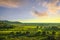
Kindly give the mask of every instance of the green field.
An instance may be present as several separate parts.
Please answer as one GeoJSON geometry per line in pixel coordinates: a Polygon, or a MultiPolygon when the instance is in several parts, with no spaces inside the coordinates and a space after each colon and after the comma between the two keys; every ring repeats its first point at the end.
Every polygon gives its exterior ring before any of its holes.
{"type": "Polygon", "coordinates": [[[4,21],[0,21],[0,40],[60,40],[60,23],[26,23],[16,22],[4,21]]]}

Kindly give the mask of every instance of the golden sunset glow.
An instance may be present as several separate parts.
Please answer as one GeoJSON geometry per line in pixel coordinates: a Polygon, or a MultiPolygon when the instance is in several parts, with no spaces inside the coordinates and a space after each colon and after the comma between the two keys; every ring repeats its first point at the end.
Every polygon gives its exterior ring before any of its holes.
{"type": "Polygon", "coordinates": [[[49,19],[38,19],[26,20],[20,20],[20,22],[27,23],[25,22],[30,23],[32,22],[33,23],[60,23],[60,18],[54,18],[56,19],[50,18],[51,19],[47,18],[49,19]]]}

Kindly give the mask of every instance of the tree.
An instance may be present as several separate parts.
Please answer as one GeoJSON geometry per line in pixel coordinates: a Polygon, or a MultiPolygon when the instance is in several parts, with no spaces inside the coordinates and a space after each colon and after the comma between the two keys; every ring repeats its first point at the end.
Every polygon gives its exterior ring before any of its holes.
{"type": "Polygon", "coordinates": [[[47,30],[47,35],[49,35],[49,32],[47,30]]]}
{"type": "Polygon", "coordinates": [[[16,32],[16,36],[21,36],[23,34],[20,32],[16,32]]]}
{"type": "Polygon", "coordinates": [[[39,26],[37,26],[37,29],[39,29],[39,26]]]}
{"type": "Polygon", "coordinates": [[[55,35],[57,33],[54,31],[52,31],[52,35],[55,35]]]}
{"type": "Polygon", "coordinates": [[[26,36],[30,36],[30,32],[28,30],[26,33],[26,36]]]}
{"type": "Polygon", "coordinates": [[[42,35],[45,36],[46,34],[45,30],[44,32],[43,30],[42,35]]]}
{"type": "Polygon", "coordinates": [[[5,40],[5,37],[0,37],[0,40],[5,40]]]}
{"type": "Polygon", "coordinates": [[[60,34],[57,38],[56,36],[56,40],[60,40],[60,34]]]}
{"type": "Polygon", "coordinates": [[[56,40],[54,36],[48,36],[46,40],[56,40]]]}
{"type": "Polygon", "coordinates": [[[15,37],[15,36],[14,32],[10,32],[9,37],[15,37]]]}
{"type": "Polygon", "coordinates": [[[39,31],[34,35],[36,36],[40,36],[41,32],[39,31]]]}

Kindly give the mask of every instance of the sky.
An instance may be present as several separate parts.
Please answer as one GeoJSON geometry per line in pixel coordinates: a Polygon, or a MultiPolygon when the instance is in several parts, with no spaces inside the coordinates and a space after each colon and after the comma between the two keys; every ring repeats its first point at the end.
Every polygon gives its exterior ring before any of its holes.
{"type": "Polygon", "coordinates": [[[0,20],[6,20],[13,21],[17,21],[25,23],[60,23],[60,0],[0,0],[0,20]]]}

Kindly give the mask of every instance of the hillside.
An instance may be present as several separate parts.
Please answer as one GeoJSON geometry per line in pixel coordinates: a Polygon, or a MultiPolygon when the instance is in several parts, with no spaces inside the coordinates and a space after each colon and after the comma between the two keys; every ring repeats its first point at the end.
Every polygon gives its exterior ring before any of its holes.
{"type": "Polygon", "coordinates": [[[2,22],[3,23],[14,24],[21,24],[21,22],[16,21],[12,22],[14,21],[3,20],[0,20],[0,24],[2,22]]]}

